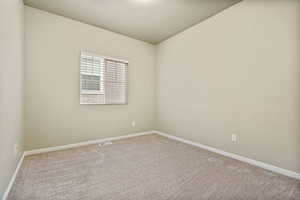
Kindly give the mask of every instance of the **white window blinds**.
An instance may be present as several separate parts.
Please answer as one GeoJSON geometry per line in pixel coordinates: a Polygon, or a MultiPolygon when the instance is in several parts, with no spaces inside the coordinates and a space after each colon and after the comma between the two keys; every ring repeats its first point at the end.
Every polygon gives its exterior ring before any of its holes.
{"type": "Polygon", "coordinates": [[[96,55],[86,52],[82,52],[80,60],[80,104],[127,104],[128,88],[128,62],[120,60],[96,55]]]}

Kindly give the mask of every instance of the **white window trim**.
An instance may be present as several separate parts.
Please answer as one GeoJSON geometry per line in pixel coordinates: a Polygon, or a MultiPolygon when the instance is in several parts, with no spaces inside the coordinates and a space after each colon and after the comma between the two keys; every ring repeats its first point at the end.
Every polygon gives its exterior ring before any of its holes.
{"type": "Polygon", "coordinates": [[[104,56],[93,52],[87,51],[82,50],[81,53],[82,54],[84,54],[92,56],[99,57],[104,59],[108,59],[117,61],[129,64],[129,63],[128,61],[116,58],[107,56],[104,56]]]}
{"type": "MultiPolygon", "coordinates": [[[[110,60],[121,62],[125,63],[125,64],[129,65],[129,61],[113,57],[105,56],[89,51],[83,50],[81,50],[79,58],[80,62],[79,60],[79,84],[81,84],[81,74],[92,75],[87,73],[82,73],[80,72],[81,64],[81,55],[84,54],[89,56],[93,56],[101,58],[105,60],[105,59],[110,60]]],[[[128,101],[129,95],[128,97],[129,93],[128,92],[129,88],[127,87],[126,102],[124,103],[115,103],[109,104],[103,103],[84,103],[80,101],[80,104],[83,105],[128,105],[128,101]]],[[[100,91],[96,91],[92,92],[87,90],[81,90],[81,85],[79,85],[79,94],[91,94],[89,95],[98,94],[103,94],[105,100],[105,93],[103,93],[100,91]]],[[[127,77],[127,80],[129,80],[129,77],[127,77]]],[[[105,91],[105,88],[104,89],[105,91]]]]}

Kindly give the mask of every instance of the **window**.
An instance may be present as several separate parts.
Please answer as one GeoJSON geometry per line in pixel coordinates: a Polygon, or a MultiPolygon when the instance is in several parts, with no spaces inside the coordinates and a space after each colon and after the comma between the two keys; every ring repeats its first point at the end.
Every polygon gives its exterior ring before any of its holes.
{"type": "Polygon", "coordinates": [[[128,62],[112,58],[105,57],[86,52],[81,52],[80,65],[80,104],[127,104],[128,76],[128,62]]]}

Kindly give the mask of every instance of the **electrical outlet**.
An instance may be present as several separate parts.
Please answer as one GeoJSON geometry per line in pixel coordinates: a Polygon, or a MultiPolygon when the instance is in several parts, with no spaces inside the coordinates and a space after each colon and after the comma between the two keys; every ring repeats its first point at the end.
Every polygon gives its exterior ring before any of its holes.
{"type": "Polygon", "coordinates": [[[134,121],[133,120],[131,124],[133,128],[134,127],[136,126],[136,122],[134,121]]]}
{"type": "Polygon", "coordinates": [[[232,142],[236,143],[237,141],[237,135],[236,134],[232,134],[231,138],[232,142]]]}
{"type": "Polygon", "coordinates": [[[15,156],[18,155],[19,151],[19,145],[18,144],[14,144],[14,154],[15,156]]]}

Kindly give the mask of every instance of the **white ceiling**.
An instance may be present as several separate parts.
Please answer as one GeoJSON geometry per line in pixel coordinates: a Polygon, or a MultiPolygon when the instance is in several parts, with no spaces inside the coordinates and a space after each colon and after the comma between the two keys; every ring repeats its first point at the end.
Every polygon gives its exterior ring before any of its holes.
{"type": "Polygon", "coordinates": [[[234,4],[242,0],[23,0],[26,5],[50,12],[76,20],[106,29],[129,36],[133,38],[156,44],[195,24],[200,22],[234,4]]]}

